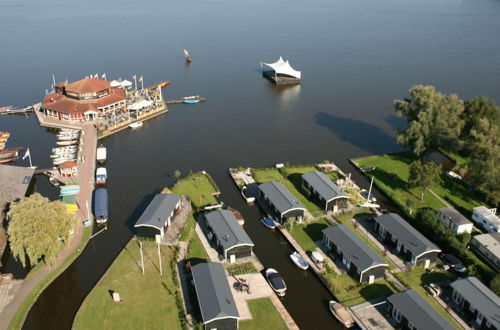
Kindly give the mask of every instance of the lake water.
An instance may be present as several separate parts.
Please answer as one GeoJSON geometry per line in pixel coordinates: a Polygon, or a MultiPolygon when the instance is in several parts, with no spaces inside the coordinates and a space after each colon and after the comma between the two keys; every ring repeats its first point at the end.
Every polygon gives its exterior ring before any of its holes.
{"type": "MultiPolygon", "coordinates": [[[[79,79],[86,75],[105,72],[109,79],[122,78],[131,80],[132,74],[143,75],[145,86],[164,79],[173,82],[163,91],[166,98],[198,94],[208,99],[203,105],[172,105],[169,113],[146,123],[141,129],[126,131],[107,139],[111,220],[108,231],[92,240],[75,263],[44,292],[28,316],[25,329],[68,329],[82,301],[131,237],[130,229],[156,192],[175,181],[173,173],[177,168],[185,175],[190,171],[207,170],[221,187],[223,202],[241,210],[247,221],[245,227],[256,244],[255,252],[266,267],[275,267],[282,273],[290,289],[283,302],[302,329],[322,329],[338,327],[325,306],[330,296],[312,274],[295,270],[286,256],[290,249],[279,236],[264,230],[257,220],[260,216],[258,209],[245,207],[227,173],[227,168],[243,165],[262,167],[279,163],[304,164],[330,159],[347,172],[355,171],[348,163],[348,158],[398,151],[393,131],[404,126],[404,121],[394,115],[392,100],[406,96],[413,84],[431,84],[444,93],[457,92],[463,99],[482,94],[500,101],[500,2],[493,0],[434,0],[286,1],[101,1],[4,1],[0,1],[0,105],[22,105],[39,102],[50,85],[53,73],[58,81],[79,79]],[[298,86],[276,87],[261,77],[259,61],[275,61],[280,54],[290,60],[293,67],[302,71],[304,81],[298,86]],[[183,47],[189,49],[194,62],[185,66],[182,54],[183,47]]],[[[41,167],[50,166],[49,155],[56,136],[37,125],[35,117],[0,117],[0,129],[13,132],[8,146],[29,146],[34,163],[41,167]]],[[[37,190],[54,199],[58,193],[40,176],[37,183],[37,190]]],[[[354,176],[364,187],[369,183],[354,172],[354,176]]],[[[17,269],[9,259],[6,270],[17,269]]]]}

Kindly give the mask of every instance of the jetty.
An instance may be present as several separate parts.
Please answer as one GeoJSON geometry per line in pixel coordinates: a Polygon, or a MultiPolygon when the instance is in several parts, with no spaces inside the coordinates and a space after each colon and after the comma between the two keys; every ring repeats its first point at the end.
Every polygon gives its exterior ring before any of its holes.
{"type": "Polygon", "coordinates": [[[0,108],[0,115],[9,115],[24,114],[24,115],[32,112],[35,111],[35,106],[39,104],[34,104],[36,105],[27,106],[22,108],[10,107],[4,107],[0,108]]]}
{"type": "Polygon", "coordinates": [[[203,97],[197,96],[193,97],[185,97],[178,99],[174,99],[166,100],[165,103],[168,104],[180,104],[185,103],[184,101],[188,99],[193,100],[199,102],[204,102],[207,100],[203,97]]]}

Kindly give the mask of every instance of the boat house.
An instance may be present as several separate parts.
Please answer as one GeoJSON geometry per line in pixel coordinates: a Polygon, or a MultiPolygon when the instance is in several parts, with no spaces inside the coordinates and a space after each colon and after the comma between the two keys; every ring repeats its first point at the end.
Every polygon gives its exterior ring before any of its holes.
{"type": "Polygon", "coordinates": [[[209,262],[207,263],[201,263],[196,265],[191,268],[198,302],[205,330],[221,329],[226,330],[237,330],[239,326],[239,314],[230,288],[225,273],[222,263],[209,262]]]}
{"type": "Polygon", "coordinates": [[[77,165],[75,161],[68,161],[59,165],[59,169],[61,176],[66,177],[72,177],[76,175],[77,173],[77,165]]]}
{"type": "Polygon", "coordinates": [[[500,329],[500,298],[493,292],[475,277],[469,277],[457,280],[449,285],[453,290],[452,299],[454,308],[457,309],[464,318],[469,321],[473,321],[474,325],[473,328],[490,329],[500,329]]]}
{"type": "Polygon", "coordinates": [[[377,280],[382,279],[388,264],[378,255],[350,229],[345,225],[340,224],[323,229],[323,238],[325,245],[329,248],[332,255],[344,265],[350,275],[361,283],[372,283],[377,280]]]}
{"type": "Polygon", "coordinates": [[[455,328],[442,316],[423,298],[414,290],[409,290],[396,293],[390,296],[387,300],[387,309],[389,316],[393,318],[398,324],[400,329],[409,329],[426,330],[430,329],[437,330],[451,330],[455,328]]]}
{"type": "Polygon", "coordinates": [[[471,241],[471,246],[476,249],[483,258],[490,263],[491,266],[500,272],[500,233],[491,233],[489,234],[483,234],[474,236],[471,241]]]}
{"type": "Polygon", "coordinates": [[[263,64],[271,70],[264,70],[263,73],[264,77],[265,77],[276,84],[295,84],[300,83],[301,79],[301,71],[296,70],[291,67],[288,60],[285,61],[281,56],[276,62],[270,63],[261,63],[261,67],[263,64]]]}
{"type": "Polygon", "coordinates": [[[301,222],[303,220],[306,209],[290,192],[281,182],[274,181],[272,182],[266,182],[259,185],[259,197],[263,203],[274,211],[279,222],[283,223],[289,218],[295,218],[297,222],[301,222]]]}
{"type": "Polygon", "coordinates": [[[243,228],[242,228],[233,212],[229,210],[215,210],[204,213],[204,215],[208,228],[216,241],[219,251],[223,257],[224,260],[233,262],[237,259],[251,256],[254,244],[243,228]]]}
{"type": "Polygon", "coordinates": [[[169,194],[161,193],[156,195],[133,227],[147,227],[154,228],[160,231],[160,235],[162,239],[164,238],[165,230],[170,225],[172,220],[176,213],[182,205],[181,196],[174,194],[169,194]]]}
{"type": "Polygon", "coordinates": [[[437,257],[441,250],[426,238],[399,215],[394,213],[388,213],[375,218],[375,225],[376,231],[387,245],[395,249],[398,254],[407,262],[413,265],[422,264],[427,268],[436,261],[437,257]]]}
{"type": "Polygon", "coordinates": [[[500,232],[500,218],[496,214],[496,208],[488,209],[484,206],[478,206],[473,209],[472,219],[477,223],[483,227],[486,231],[491,232],[500,232]]]}
{"type": "Polygon", "coordinates": [[[327,211],[331,211],[336,212],[347,207],[349,197],[333,182],[323,173],[319,171],[312,171],[302,175],[302,188],[309,193],[309,197],[319,203],[319,205],[327,211]]]}
{"type": "Polygon", "coordinates": [[[109,82],[103,80],[91,78],[85,78],[72,83],[62,82],[56,84],[54,93],[46,95],[42,103],[41,108],[45,116],[67,121],[91,121],[103,116],[125,108],[127,99],[126,92],[121,88],[111,87],[109,82]]]}
{"type": "Polygon", "coordinates": [[[439,209],[438,216],[439,221],[447,228],[451,230],[455,235],[459,235],[465,233],[471,233],[473,228],[473,223],[470,221],[453,207],[447,207],[439,209]]]}

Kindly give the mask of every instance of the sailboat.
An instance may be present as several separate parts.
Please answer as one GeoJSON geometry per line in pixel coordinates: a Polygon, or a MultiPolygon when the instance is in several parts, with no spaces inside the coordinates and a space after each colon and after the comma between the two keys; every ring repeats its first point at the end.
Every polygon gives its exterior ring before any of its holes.
{"type": "Polygon", "coordinates": [[[185,49],[184,48],[184,53],[186,61],[187,62],[191,62],[191,58],[189,52],[185,49]]]}

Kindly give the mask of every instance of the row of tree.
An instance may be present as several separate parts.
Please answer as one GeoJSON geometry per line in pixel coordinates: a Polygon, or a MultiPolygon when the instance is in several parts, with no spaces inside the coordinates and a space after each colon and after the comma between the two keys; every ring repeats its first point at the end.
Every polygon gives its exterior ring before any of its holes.
{"type": "MultiPolygon", "coordinates": [[[[436,151],[443,151],[449,153],[456,153],[464,157],[468,161],[457,169],[468,183],[483,193],[491,204],[496,205],[500,202],[500,108],[491,100],[486,97],[482,96],[463,101],[455,94],[445,95],[441,92],[437,92],[433,86],[416,85],[411,88],[409,98],[395,100],[394,105],[396,112],[406,118],[408,124],[406,129],[397,132],[397,142],[410,150],[424,162],[429,154],[436,151]]],[[[429,167],[422,169],[425,163],[414,165],[422,170],[429,170],[429,167]]]]}

